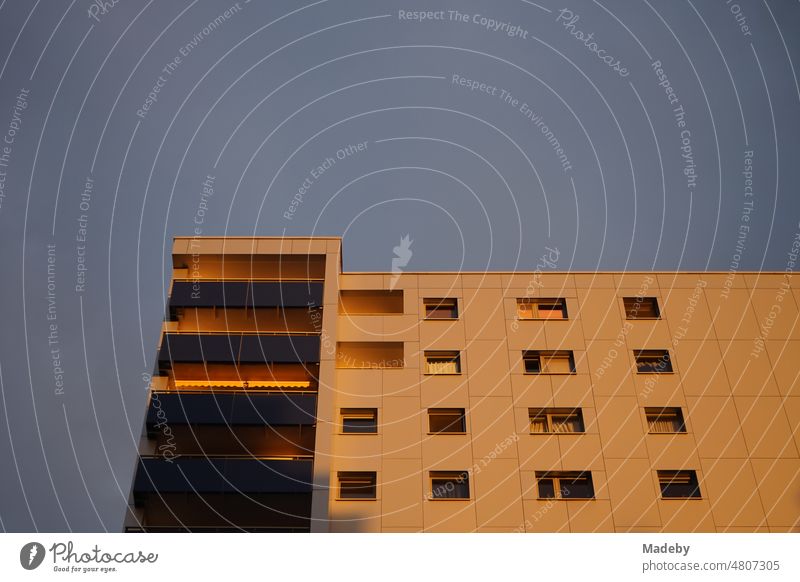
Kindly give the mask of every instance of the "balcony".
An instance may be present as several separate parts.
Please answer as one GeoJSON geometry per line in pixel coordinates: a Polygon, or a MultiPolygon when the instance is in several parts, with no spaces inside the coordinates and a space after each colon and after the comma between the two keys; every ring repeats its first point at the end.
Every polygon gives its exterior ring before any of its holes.
{"type": "Polygon", "coordinates": [[[316,394],[258,393],[205,393],[153,392],[147,415],[147,426],[163,422],[174,424],[269,425],[315,425],[316,394]]]}
{"type": "Polygon", "coordinates": [[[321,307],[323,298],[323,282],[253,281],[214,281],[174,280],[169,302],[170,308],[185,307],[224,307],[229,308],[256,307],[321,307]]]}
{"type": "Polygon", "coordinates": [[[142,449],[142,455],[148,452],[172,457],[191,456],[258,458],[299,458],[311,456],[314,450],[315,426],[300,425],[294,426],[241,425],[201,425],[175,424],[169,423],[169,431],[162,426],[150,425],[147,450],[142,449]]]}
{"type": "Polygon", "coordinates": [[[320,337],[315,335],[278,335],[272,336],[238,333],[240,334],[194,334],[164,333],[159,354],[159,366],[176,362],[245,363],[265,363],[269,362],[286,363],[319,362],[320,352],[320,337]]]}
{"type": "Polygon", "coordinates": [[[194,280],[212,279],[239,280],[322,280],[325,276],[326,255],[322,254],[216,254],[196,253],[192,241],[189,241],[188,254],[173,254],[173,265],[176,271],[175,278],[190,278],[194,280]]]}
{"type": "Polygon", "coordinates": [[[227,392],[242,391],[250,394],[261,392],[316,392],[318,385],[319,363],[246,363],[235,365],[228,363],[186,363],[174,362],[167,375],[161,378],[162,382],[154,389],[164,391],[197,392],[227,392]]]}
{"type": "Polygon", "coordinates": [[[312,459],[263,459],[194,457],[185,456],[166,459],[159,457],[140,457],[134,482],[134,493],[175,493],[184,492],[209,493],[310,493],[312,489],[312,459]]]}
{"type": "Polygon", "coordinates": [[[169,330],[184,333],[252,333],[272,335],[285,334],[289,335],[296,334],[300,335],[320,333],[322,313],[320,309],[298,308],[228,308],[222,309],[214,307],[188,307],[184,308],[171,308],[169,330]]]}
{"type": "Polygon", "coordinates": [[[167,493],[153,494],[138,494],[136,501],[141,512],[140,516],[141,528],[137,531],[170,532],[256,531],[261,532],[309,532],[311,493],[234,495],[224,494],[167,493]]]}

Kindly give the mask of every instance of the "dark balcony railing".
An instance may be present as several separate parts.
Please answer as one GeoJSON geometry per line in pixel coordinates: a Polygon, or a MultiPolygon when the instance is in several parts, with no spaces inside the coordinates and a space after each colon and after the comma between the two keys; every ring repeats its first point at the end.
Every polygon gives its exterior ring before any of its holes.
{"type": "Polygon", "coordinates": [[[323,284],[319,282],[293,281],[294,282],[280,281],[261,282],[253,281],[174,281],[169,303],[170,307],[273,307],[277,306],[290,307],[318,307],[322,305],[323,295],[323,284]]]}
{"type": "Polygon", "coordinates": [[[193,532],[234,531],[289,532],[308,531],[311,506],[311,493],[231,495],[227,494],[151,493],[137,495],[137,507],[141,508],[141,521],[136,529],[140,531],[189,531],[193,532]]]}
{"type": "Polygon", "coordinates": [[[163,422],[172,424],[271,425],[315,425],[316,394],[253,393],[171,393],[159,392],[152,395],[147,415],[148,426],[163,422]]]}
{"type": "Polygon", "coordinates": [[[140,459],[134,483],[134,493],[175,493],[179,492],[210,493],[309,493],[312,487],[312,459],[252,459],[230,458],[180,457],[165,459],[161,457],[145,457],[140,459]]]}
{"type": "Polygon", "coordinates": [[[164,333],[159,358],[160,365],[171,362],[252,363],[289,363],[320,362],[320,337],[315,335],[280,335],[270,336],[247,334],[188,334],[164,333]]]}

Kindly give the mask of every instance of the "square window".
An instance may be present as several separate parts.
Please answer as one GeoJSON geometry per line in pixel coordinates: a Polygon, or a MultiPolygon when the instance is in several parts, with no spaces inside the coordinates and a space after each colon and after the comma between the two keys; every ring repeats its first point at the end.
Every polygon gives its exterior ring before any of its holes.
{"type": "Polygon", "coordinates": [[[553,433],[566,434],[583,433],[585,429],[581,409],[547,408],[539,408],[537,409],[529,409],[530,425],[532,434],[543,433],[553,433]]]}
{"type": "Polygon", "coordinates": [[[562,471],[549,471],[547,472],[536,472],[538,491],[539,498],[550,499],[589,499],[594,498],[594,493],[593,484],[590,472],[562,471]]]}
{"type": "Polygon", "coordinates": [[[700,492],[696,472],[693,470],[660,470],[657,472],[662,498],[677,498],[681,499],[692,498],[700,498],[700,492]]]}
{"type": "Polygon", "coordinates": [[[517,318],[523,320],[550,320],[554,319],[559,320],[564,320],[568,318],[567,311],[566,300],[562,298],[521,298],[517,300],[517,318]]]}
{"type": "Polygon", "coordinates": [[[377,409],[361,408],[347,408],[341,410],[341,424],[343,433],[354,434],[372,434],[377,433],[377,409]]]}
{"type": "Polygon", "coordinates": [[[657,298],[653,297],[624,297],[623,301],[626,315],[626,319],[658,319],[660,315],[657,298]]]}
{"type": "Polygon", "coordinates": [[[447,471],[431,471],[430,475],[431,481],[431,499],[469,499],[469,477],[466,471],[451,472],[447,471]]]}
{"type": "Polygon", "coordinates": [[[339,488],[339,499],[376,499],[376,472],[338,472],[339,488]]]}
{"type": "Polygon", "coordinates": [[[668,350],[636,350],[634,354],[637,369],[637,373],[669,373],[673,372],[670,355],[668,350]]]}
{"type": "Polygon", "coordinates": [[[426,367],[425,374],[461,374],[460,353],[456,351],[426,351],[424,354],[426,367]]]}
{"type": "Polygon", "coordinates": [[[428,410],[429,422],[429,429],[430,433],[466,433],[465,413],[465,409],[432,408],[428,410]]]}
{"type": "Polygon", "coordinates": [[[680,407],[669,407],[665,408],[645,408],[645,413],[650,433],[663,434],[686,433],[684,418],[680,407]]]}
{"type": "Polygon", "coordinates": [[[453,298],[425,298],[423,301],[425,309],[425,319],[458,319],[458,314],[457,299],[453,298]]]}
{"type": "Polygon", "coordinates": [[[561,350],[563,351],[529,351],[523,352],[524,369],[526,374],[575,374],[575,368],[573,352],[571,351],[561,350]]]}

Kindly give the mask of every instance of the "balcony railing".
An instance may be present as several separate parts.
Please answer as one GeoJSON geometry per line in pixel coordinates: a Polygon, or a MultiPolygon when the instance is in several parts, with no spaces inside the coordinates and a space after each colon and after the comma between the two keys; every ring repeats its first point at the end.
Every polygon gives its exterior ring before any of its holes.
{"type": "Polygon", "coordinates": [[[274,393],[251,394],[245,393],[212,393],[204,392],[187,394],[180,392],[154,392],[151,397],[150,404],[147,415],[147,424],[151,425],[163,422],[178,424],[277,425],[312,425],[316,423],[316,394],[274,393]]]}
{"type": "Polygon", "coordinates": [[[164,459],[160,457],[146,457],[140,458],[134,483],[134,493],[170,493],[183,492],[206,493],[307,493],[312,490],[312,459],[297,459],[211,458],[200,456],[164,459]]]}

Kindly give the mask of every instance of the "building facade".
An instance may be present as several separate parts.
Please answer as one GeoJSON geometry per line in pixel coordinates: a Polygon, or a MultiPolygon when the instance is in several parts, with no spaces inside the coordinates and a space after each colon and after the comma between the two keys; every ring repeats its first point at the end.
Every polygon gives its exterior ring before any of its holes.
{"type": "Polygon", "coordinates": [[[174,270],[126,523],[126,531],[539,532],[800,532],[800,325],[800,291],[789,273],[555,272],[418,273],[397,269],[384,273],[343,273],[340,238],[175,238],[174,270]]]}

